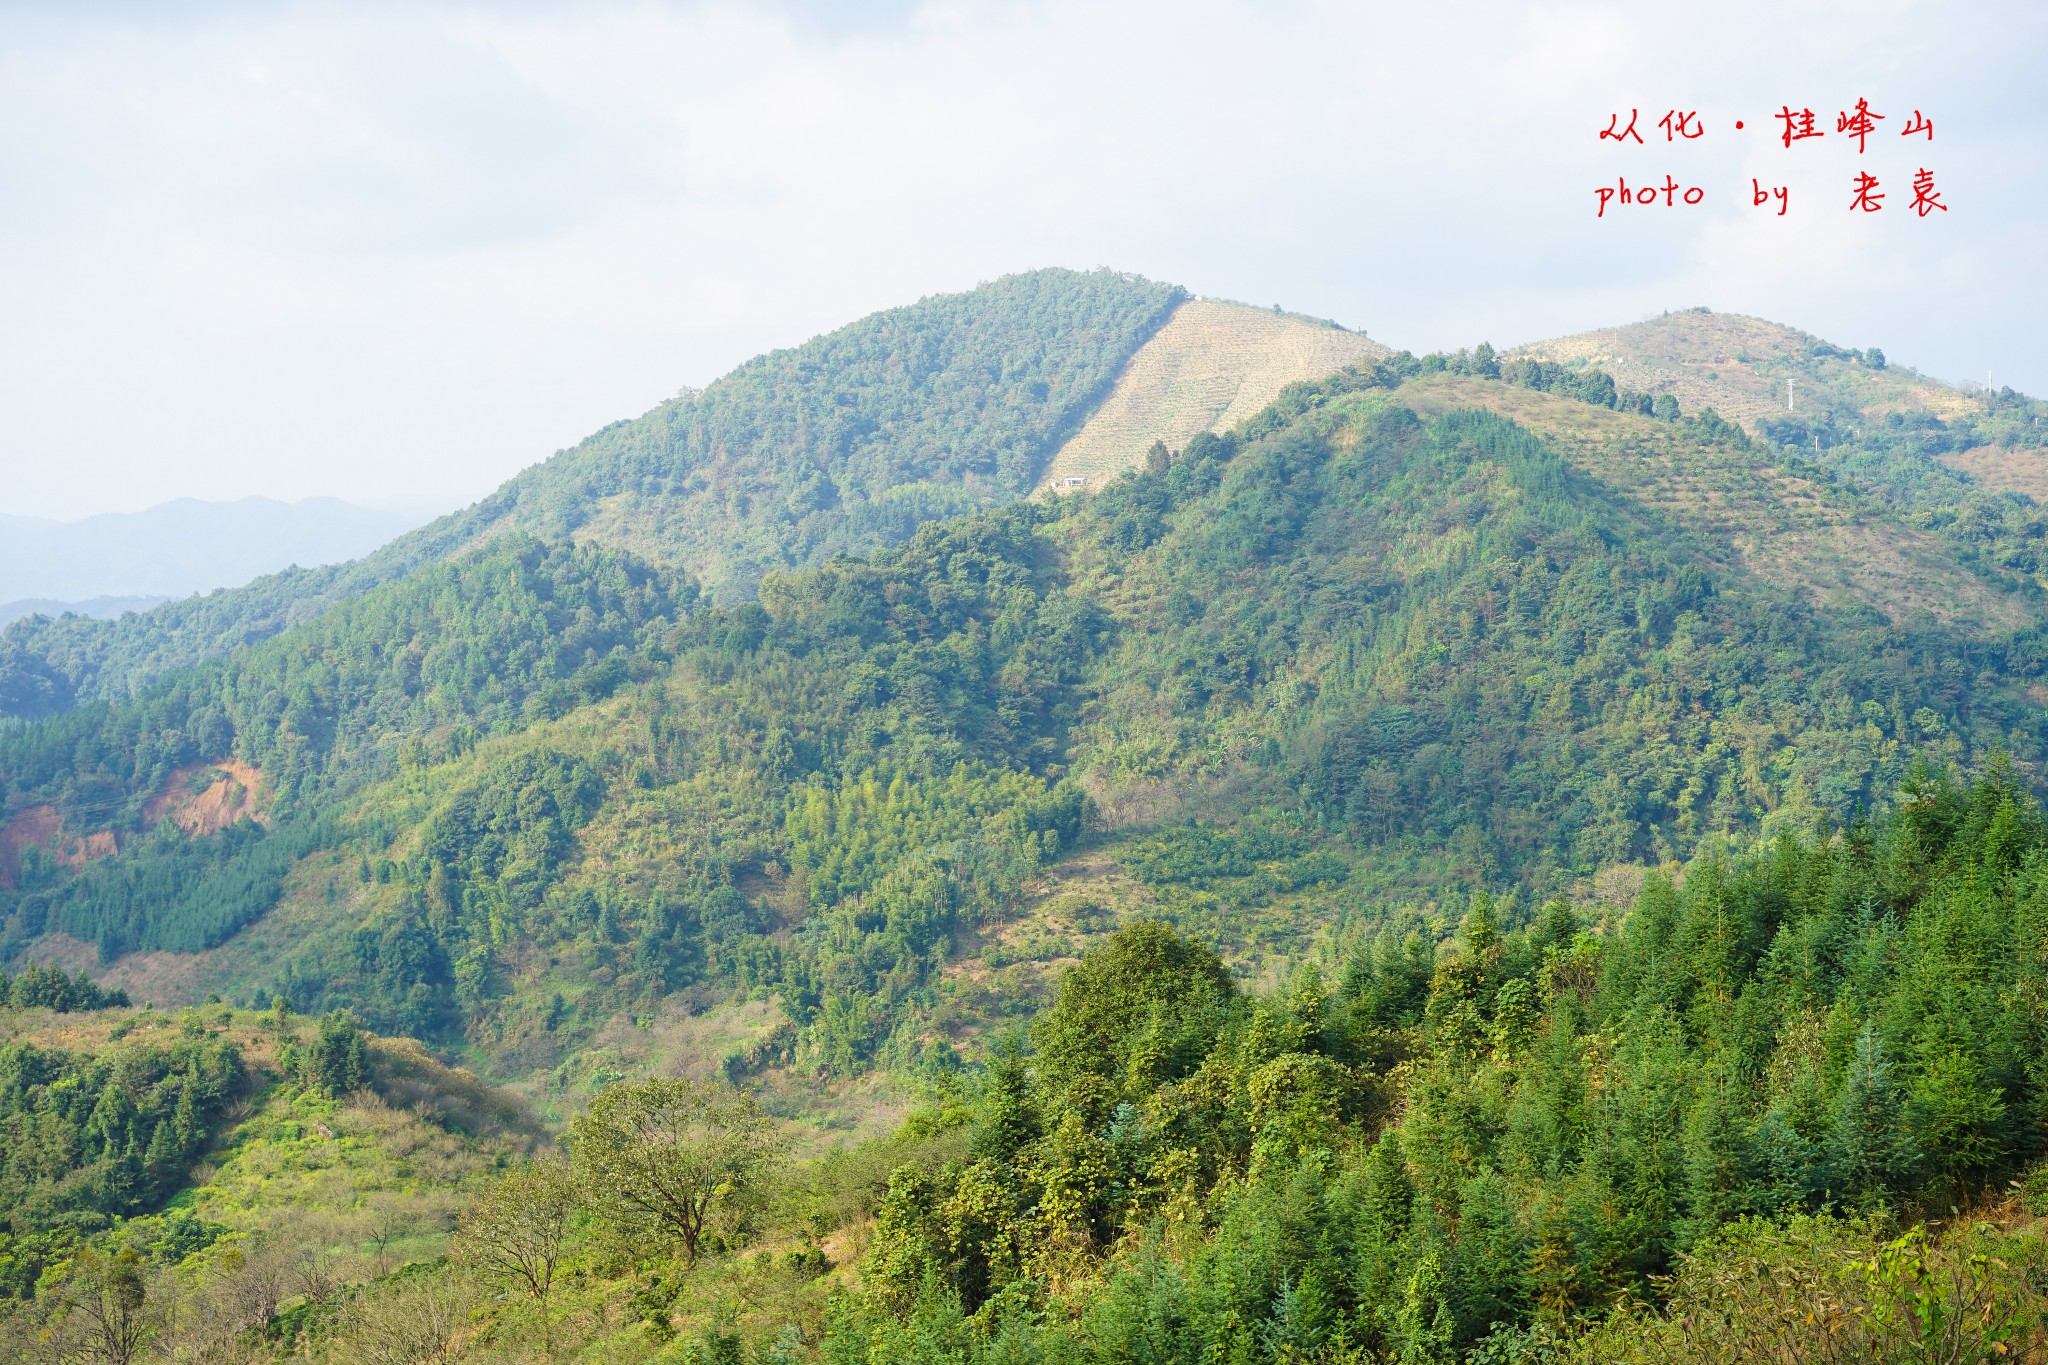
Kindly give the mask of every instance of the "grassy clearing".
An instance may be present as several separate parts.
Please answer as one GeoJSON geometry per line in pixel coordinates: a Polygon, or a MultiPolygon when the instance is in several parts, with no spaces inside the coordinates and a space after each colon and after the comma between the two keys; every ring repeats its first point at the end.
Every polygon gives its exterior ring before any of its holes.
{"type": "Polygon", "coordinates": [[[1360,334],[1245,305],[1197,299],[1186,303],[1127,363],[1109,397],[1054,457],[1040,482],[1038,492],[1061,491],[1064,479],[1080,478],[1096,488],[1139,462],[1155,440],[1177,449],[1202,431],[1224,431],[1257,414],[1291,383],[1322,378],[1346,366],[1385,355],[1388,349],[1360,334]]]}

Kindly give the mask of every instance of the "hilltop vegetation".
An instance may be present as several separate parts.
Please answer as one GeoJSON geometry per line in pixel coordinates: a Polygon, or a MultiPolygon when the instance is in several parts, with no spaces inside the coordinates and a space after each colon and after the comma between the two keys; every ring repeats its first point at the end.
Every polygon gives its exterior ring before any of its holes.
{"type": "Polygon", "coordinates": [[[2010,390],[1964,392],[1889,363],[1880,349],[1844,349],[1801,332],[1752,318],[1693,309],[1638,324],[1520,348],[1515,358],[1554,364],[1563,375],[1604,375],[1694,413],[1710,406],[1808,471],[1832,475],[1837,490],[1858,493],[1852,508],[1860,517],[1885,517],[1941,540],[1953,555],[2007,581],[2037,586],[2043,583],[2042,543],[2048,524],[2037,498],[2016,498],[2009,490],[2039,494],[2048,465],[2048,405],[2010,390]]]}
{"type": "Polygon", "coordinates": [[[702,391],[666,402],[636,420],[618,422],[518,476],[478,504],[432,523],[353,564],[288,572],[109,623],[72,616],[17,622],[0,637],[0,715],[44,717],[84,699],[124,698],[164,671],[201,662],[314,618],[338,603],[516,529],[544,539],[615,547],[694,576],[725,601],[749,597],[765,572],[898,543],[925,521],[1025,496],[1046,460],[1103,397],[1119,368],[1185,297],[1179,289],[1108,271],[1042,270],[879,313],[799,347],[758,357],[702,391]]]}
{"type": "Polygon", "coordinates": [[[1045,467],[1039,491],[1063,491],[1071,478],[1098,489],[1141,461],[1156,441],[1176,450],[1199,434],[1227,432],[1264,409],[1288,384],[1322,379],[1345,366],[1386,356],[1388,348],[1334,324],[1217,300],[1197,299],[1182,303],[1167,322],[1127,362],[1110,393],[1045,467]]]}

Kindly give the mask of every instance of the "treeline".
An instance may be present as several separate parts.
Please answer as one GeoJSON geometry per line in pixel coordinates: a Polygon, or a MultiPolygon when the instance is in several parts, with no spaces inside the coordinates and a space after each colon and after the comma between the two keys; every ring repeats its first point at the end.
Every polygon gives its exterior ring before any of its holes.
{"type": "Polygon", "coordinates": [[[176,767],[235,756],[262,770],[269,798],[286,808],[340,770],[375,772],[393,765],[407,736],[455,745],[459,731],[491,732],[576,701],[617,681],[597,675],[613,653],[641,645],[647,631],[681,617],[696,599],[694,586],[628,556],[512,535],[467,558],[421,571],[232,659],[174,675],[128,703],[91,705],[51,721],[0,733],[0,769],[10,807],[48,801],[81,830],[131,823],[176,767]]]}
{"type": "Polygon", "coordinates": [[[56,966],[47,967],[31,962],[13,976],[0,968],[0,1003],[17,1008],[43,1008],[62,1013],[130,1006],[131,1002],[125,990],[102,988],[82,970],[72,977],[56,966]]]}
{"type": "Polygon", "coordinates": [[[820,565],[836,554],[865,554],[906,539],[921,523],[1028,495],[1049,455],[1104,397],[1123,363],[1187,296],[1178,288],[1115,272],[1049,269],[1004,277],[962,294],[934,296],[865,318],[799,347],[758,356],[706,389],[600,433],[571,453],[520,477],[515,522],[551,539],[596,521],[602,499],[631,494],[620,523],[701,578],[722,601],[745,600],[768,572],[820,565]]]}

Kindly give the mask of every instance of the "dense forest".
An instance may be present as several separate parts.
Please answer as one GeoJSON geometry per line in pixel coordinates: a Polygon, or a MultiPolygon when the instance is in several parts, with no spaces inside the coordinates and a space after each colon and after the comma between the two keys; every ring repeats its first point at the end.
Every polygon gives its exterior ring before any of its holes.
{"type": "MultiPolygon", "coordinates": [[[[1130,922],[1068,970],[1049,1011],[997,1043],[983,1068],[924,1071],[924,1101],[894,1133],[821,1157],[797,1156],[772,1116],[730,1083],[657,1077],[608,1085],[567,1129],[561,1150],[508,1158],[463,1196],[440,1256],[358,1278],[274,1282],[282,1238],[175,1211],[96,1251],[92,1219],[148,1197],[122,1173],[176,1163],[184,1115],[235,1072],[219,1043],[70,1060],[16,1044],[1,1060],[8,1116],[65,1113],[93,1162],[57,1184],[33,1173],[49,1138],[14,1143],[7,1177],[80,1214],[41,1242],[12,1243],[18,1297],[0,1327],[93,1346],[117,1326],[166,1354],[205,1341],[211,1359],[958,1362],[1448,1362],[2035,1359],[2044,1348],[2043,1028],[2048,1028],[2048,821],[2003,762],[1969,785],[1916,770],[1889,817],[1759,840],[1651,878],[1626,909],[1590,915],[1561,900],[1528,911],[1480,892],[1447,936],[1441,920],[1360,922],[1271,992],[1247,992],[1213,950],[1158,919],[1130,922]],[[259,1308],[244,1322],[189,1310],[201,1295],[259,1308]],[[103,1113],[135,1116],[110,1143],[103,1113]]],[[[278,1007],[259,1026],[283,1039],[263,1120],[232,1160],[280,1179],[311,1134],[387,1115],[390,1079],[344,1014],[307,1033],[278,1007]]]]}
{"type": "MultiPolygon", "coordinates": [[[[1527,1358],[1629,1300],[1652,1304],[1690,1254],[1716,1255],[1742,1220],[1950,1209],[2040,1159],[2042,1004],[2048,959],[2039,810],[2001,767],[1970,789],[1914,774],[1895,817],[1695,862],[1678,885],[1653,880],[1624,918],[1590,926],[1561,902],[1510,928],[1482,895],[1443,949],[1396,927],[1363,932],[1336,958],[1329,981],[1310,968],[1283,994],[1247,1000],[1214,955],[1156,923],[1131,926],[1072,971],[1032,1036],[1035,1052],[998,1058],[965,1110],[966,1147],[952,1162],[898,1167],[878,1208],[859,1309],[837,1322],[887,1359],[1014,1359],[1006,1334],[1040,1333],[1043,1358],[1115,1361],[1375,1359],[1527,1358]]],[[[2031,1340],[2038,1300],[2007,1323],[2008,1340],[2031,1340]]],[[[1619,1329],[1592,1358],[1625,1356],[1631,1330],[1619,1329]]],[[[2010,1276],[2008,1313],[2036,1291],[2010,1276]]]]}
{"type": "MultiPolygon", "coordinates": [[[[129,1042],[86,1056],[15,1041],[0,1046],[0,1203],[6,1218],[0,1229],[0,1296],[32,1299],[42,1272],[74,1253],[85,1236],[111,1228],[125,1215],[152,1210],[186,1183],[189,1171],[241,1088],[245,1071],[239,1051],[197,1029],[168,1046],[129,1042]]],[[[159,1254],[180,1255],[187,1247],[175,1240],[159,1254]]]]}

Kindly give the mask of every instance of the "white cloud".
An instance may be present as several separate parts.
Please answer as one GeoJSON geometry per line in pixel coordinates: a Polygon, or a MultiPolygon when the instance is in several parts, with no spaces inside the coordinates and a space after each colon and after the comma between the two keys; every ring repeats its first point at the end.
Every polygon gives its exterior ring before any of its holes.
{"type": "Polygon", "coordinates": [[[1776,317],[1947,375],[1983,371],[2048,390],[2028,301],[2042,292],[2042,189],[2031,181],[2041,126],[2023,64],[2044,30],[2032,6],[1744,4],[1667,13],[1632,4],[1048,3],[1039,4],[438,6],[190,6],[132,12],[15,6],[0,18],[0,510],[71,515],[193,495],[332,493],[381,502],[468,496],[610,419],[864,312],[1037,264],[1118,265],[1216,294],[1322,312],[1417,349],[1489,338],[1502,345],[1698,302],[1776,317]],[[1839,143],[1785,150],[1769,139],[1768,113],[1787,99],[1831,112],[1861,92],[1878,108],[1934,113],[1938,139],[1924,149],[1872,148],[1891,179],[1924,150],[1955,206],[1945,219],[1854,222],[1828,204],[1855,160],[1839,143]],[[1714,193],[1703,208],[1596,222],[1591,189],[1621,169],[1699,181],[1714,193]],[[1743,202],[1750,174],[1794,180],[1794,213],[1769,223],[1743,202]],[[1594,137],[1611,109],[1636,105],[1652,146],[1618,152],[1594,137]],[[1710,137],[1667,149],[1653,125],[1671,105],[1701,109],[1710,137]]]}

